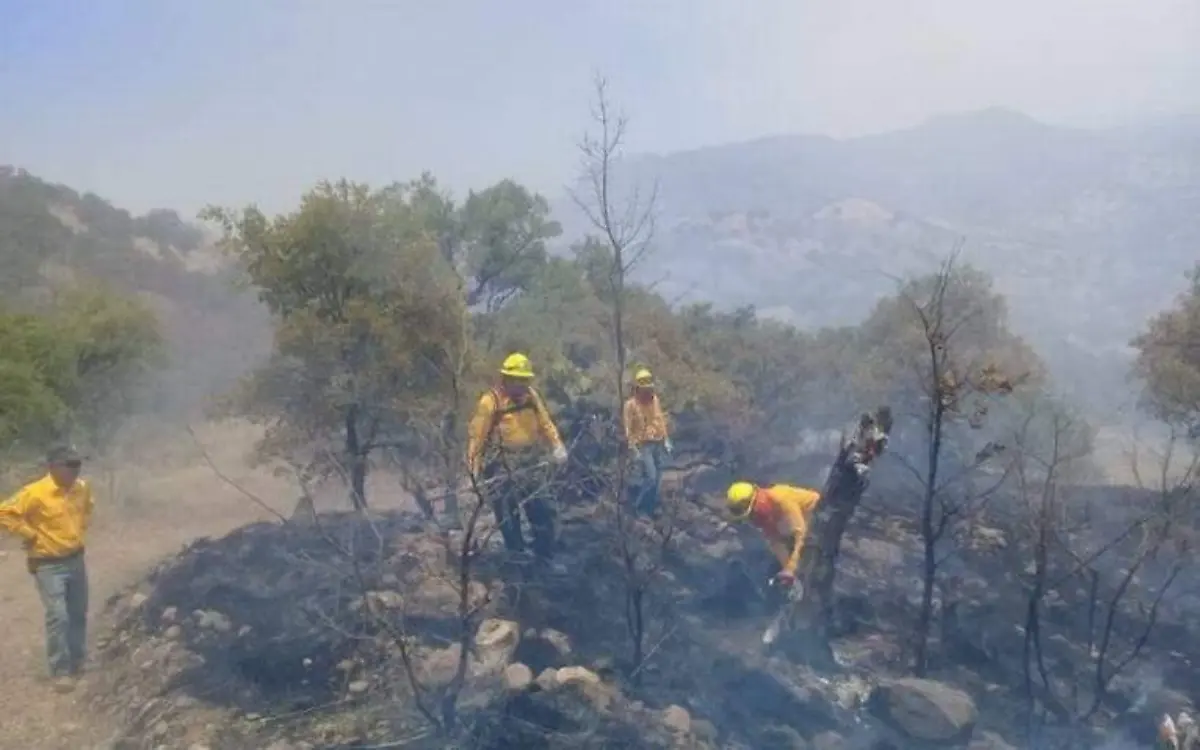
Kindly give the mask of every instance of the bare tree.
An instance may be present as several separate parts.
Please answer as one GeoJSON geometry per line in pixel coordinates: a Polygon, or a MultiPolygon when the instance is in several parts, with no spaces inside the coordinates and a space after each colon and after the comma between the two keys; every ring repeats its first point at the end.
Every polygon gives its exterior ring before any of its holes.
{"type": "MultiPolygon", "coordinates": [[[[817,615],[813,622],[818,640],[826,643],[835,619],[835,599],[834,586],[841,543],[847,529],[862,500],[867,485],[851,465],[851,453],[855,448],[848,433],[844,432],[822,493],[822,499],[810,522],[800,567],[806,593],[806,608],[817,615]]],[[[890,407],[880,407],[874,416],[884,438],[891,432],[892,423],[890,407]]]]}
{"type": "Polygon", "coordinates": [[[955,429],[964,425],[976,430],[983,427],[993,397],[1008,395],[1028,375],[1009,377],[1002,374],[994,363],[980,360],[985,354],[965,338],[970,326],[982,317],[984,310],[971,299],[964,300],[954,287],[959,280],[956,251],[943,263],[928,290],[903,290],[901,295],[918,326],[922,354],[913,361],[921,396],[922,412],[919,417],[923,440],[920,465],[905,460],[903,452],[894,454],[918,484],[921,497],[919,527],[923,550],[921,602],[914,635],[913,673],[924,676],[928,666],[928,645],[933,619],[938,570],[947,557],[941,547],[956,525],[968,520],[1003,484],[1008,470],[980,483],[981,470],[1003,452],[1003,444],[990,442],[976,450],[971,449],[965,433],[954,436],[955,429]]]}
{"type": "Polygon", "coordinates": [[[1131,669],[1142,656],[1159,619],[1162,603],[1188,560],[1188,545],[1179,523],[1192,494],[1192,483],[1198,464],[1194,454],[1177,473],[1177,441],[1173,438],[1161,460],[1154,502],[1113,503],[1111,497],[1096,501],[1079,492],[1070,493],[1066,483],[1089,450],[1077,419],[1061,410],[1042,408],[1030,414],[1015,437],[1014,475],[1024,506],[1025,535],[1033,558],[1024,570],[1026,609],[1024,626],[1023,673],[1028,732],[1031,740],[1049,723],[1074,731],[1089,722],[1106,706],[1114,680],[1131,669]],[[1083,618],[1047,618],[1047,607],[1052,604],[1061,610],[1082,613],[1083,618]]]}
{"type": "MultiPolygon", "coordinates": [[[[594,130],[586,134],[580,142],[582,187],[571,191],[572,198],[599,234],[609,253],[605,295],[611,306],[611,332],[616,361],[615,382],[616,400],[614,414],[621,414],[624,401],[627,363],[627,343],[625,333],[626,286],[629,272],[643,256],[653,233],[657,187],[647,196],[643,196],[635,185],[617,183],[616,175],[628,124],[627,118],[615,111],[608,95],[607,82],[599,75],[594,80],[595,97],[592,110],[594,130]]],[[[631,641],[633,670],[638,670],[643,662],[648,628],[646,598],[655,566],[648,562],[638,535],[628,499],[629,458],[627,450],[618,452],[615,474],[611,486],[618,552],[625,574],[625,620],[631,641]]]]}

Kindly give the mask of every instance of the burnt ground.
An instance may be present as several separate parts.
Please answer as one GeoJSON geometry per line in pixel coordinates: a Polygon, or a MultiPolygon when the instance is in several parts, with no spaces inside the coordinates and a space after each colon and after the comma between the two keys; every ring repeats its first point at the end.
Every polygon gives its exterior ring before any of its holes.
{"type": "MultiPolygon", "coordinates": [[[[446,551],[461,542],[411,513],[380,514],[369,523],[349,514],[322,516],[316,524],[254,524],[221,538],[200,540],[109,601],[93,703],[125,727],[119,748],[228,748],[473,747],[486,748],[587,747],[806,748],[935,746],[904,738],[864,706],[874,687],[909,671],[911,631],[918,610],[920,558],[911,513],[890,509],[870,493],[845,544],[839,576],[839,622],[831,650],[823,649],[800,621],[767,651],[759,638],[776,603],[763,585],[771,562],[754,533],[726,527],[701,499],[682,490],[671,493],[673,523],[639,523],[635,536],[646,574],[644,655],[636,665],[630,647],[625,570],[604,509],[587,503],[565,508],[560,517],[561,576],[507,560],[494,541],[475,556],[468,596],[472,631],[485,617],[511,623],[520,641],[471,654],[454,732],[437,734],[419,709],[444,717],[442,698],[459,662],[459,583],[446,551]],[[533,685],[505,666],[512,661],[528,665],[533,685]],[[568,677],[547,669],[585,667],[587,677],[568,677]],[[405,666],[406,657],[421,686],[415,694],[405,666]]],[[[1026,747],[1022,653],[1021,545],[1003,528],[985,527],[969,536],[965,551],[945,563],[954,587],[941,593],[952,615],[938,619],[929,678],[964,691],[978,708],[973,747],[1026,747]]],[[[1158,711],[1182,707],[1198,692],[1194,616],[1187,597],[1175,597],[1161,615],[1158,633],[1091,722],[1098,736],[1127,736],[1150,741],[1158,711]]],[[[1047,606],[1044,642],[1058,680],[1088,681],[1064,668],[1092,664],[1080,640],[1077,601],[1047,606]]],[[[1115,618],[1113,655],[1126,654],[1140,614],[1135,611],[1115,618]]]]}

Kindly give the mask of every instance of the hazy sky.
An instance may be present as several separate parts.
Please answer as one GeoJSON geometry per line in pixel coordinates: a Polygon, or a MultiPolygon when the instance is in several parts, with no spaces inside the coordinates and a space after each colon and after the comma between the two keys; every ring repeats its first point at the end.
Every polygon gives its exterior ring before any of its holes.
{"type": "Polygon", "coordinates": [[[851,135],[907,126],[934,114],[998,105],[1014,107],[1051,122],[1096,126],[1147,115],[1200,111],[1200,0],[121,0],[0,0],[0,160],[104,196],[134,211],[165,205],[190,214],[206,203],[258,202],[269,209],[285,208],[316,178],[345,176],[381,183],[431,170],[457,191],[508,176],[554,193],[576,166],[573,145],[587,123],[590,77],[597,68],[610,77],[613,94],[632,118],[630,148],[660,152],[790,131],[851,135]]]}

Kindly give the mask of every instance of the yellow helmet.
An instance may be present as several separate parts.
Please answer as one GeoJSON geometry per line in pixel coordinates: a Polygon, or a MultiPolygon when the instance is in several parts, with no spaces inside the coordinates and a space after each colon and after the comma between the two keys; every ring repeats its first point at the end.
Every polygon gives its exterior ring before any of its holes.
{"type": "Polygon", "coordinates": [[[637,385],[646,386],[653,384],[653,375],[648,369],[642,368],[635,373],[634,381],[637,385]]]}
{"type": "Polygon", "coordinates": [[[746,518],[750,513],[753,507],[756,495],[756,488],[751,482],[740,481],[732,484],[727,491],[727,508],[731,516],[736,519],[746,518]]]}
{"type": "Polygon", "coordinates": [[[509,377],[525,379],[532,379],[534,376],[532,365],[528,357],[524,354],[516,352],[507,356],[502,363],[499,374],[509,377]]]}

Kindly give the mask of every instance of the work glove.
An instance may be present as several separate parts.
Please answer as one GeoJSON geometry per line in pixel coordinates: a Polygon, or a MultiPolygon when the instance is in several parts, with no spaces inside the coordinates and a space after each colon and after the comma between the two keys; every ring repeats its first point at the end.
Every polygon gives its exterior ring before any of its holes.
{"type": "Polygon", "coordinates": [[[561,445],[559,445],[554,448],[552,455],[554,462],[561,465],[567,461],[568,455],[566,448],[561,445]]]}
{"type": "Polygon", "coordinates": [[[668,456],[673,455],[673,446],[672,442],[669,437],[664,440],[664,448],[668,456]]]}
{"type": "Polygon", "coordinates": [[[782,588],[789,589],[795,584],[795,574],[788,571],[781,571],[776,574],[772,580],[772,585],[778,586],[782,588]]]}

